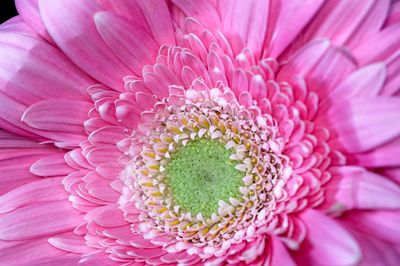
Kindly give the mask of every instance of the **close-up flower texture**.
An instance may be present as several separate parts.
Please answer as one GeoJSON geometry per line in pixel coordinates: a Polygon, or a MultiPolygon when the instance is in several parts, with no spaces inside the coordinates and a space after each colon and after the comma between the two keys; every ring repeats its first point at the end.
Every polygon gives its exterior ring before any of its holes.
{"type": "Polygon", "coordinates": [[[213,265],[330,266],[400,266],[400,1],[374,0],[15,0],[18,15],[0,25],[0,265],[11,266],[213,265]]]}

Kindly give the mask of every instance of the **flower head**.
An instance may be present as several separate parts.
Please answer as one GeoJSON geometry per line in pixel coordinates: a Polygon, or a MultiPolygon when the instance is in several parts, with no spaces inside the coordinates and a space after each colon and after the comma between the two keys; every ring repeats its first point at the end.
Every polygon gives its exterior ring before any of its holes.
{"type": "Polygon", "coordinates": [[[394,265],[399,261],[400,232],[395,222],[400,216],[399,160],[397,154],[400,134],[399,65],[400,38],[399,3],[387,0],[355,1],[222,1],[144,1],[17,0],[20,15],[0,26],[0,121],[0,185],[0,255],[6,265],[203,265],[394,265]]]}

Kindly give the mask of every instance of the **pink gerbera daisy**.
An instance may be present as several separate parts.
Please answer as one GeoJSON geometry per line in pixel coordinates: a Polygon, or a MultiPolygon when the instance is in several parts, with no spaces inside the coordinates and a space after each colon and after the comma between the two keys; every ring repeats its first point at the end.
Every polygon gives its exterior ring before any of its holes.
{"type": "Polygon", "coordinates": [[[396,266],[400,264],[400,60],[400,2],[385,0],[114,0],[15,0],[20,15],[0,25],[0,265],[264,265],[281,266],[304,265],[337,265],[396,266]]]}

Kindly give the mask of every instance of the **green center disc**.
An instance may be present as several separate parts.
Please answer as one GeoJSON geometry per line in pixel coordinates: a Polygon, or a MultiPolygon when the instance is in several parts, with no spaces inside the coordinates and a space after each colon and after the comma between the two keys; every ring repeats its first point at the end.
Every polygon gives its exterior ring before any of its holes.
{"type": "Polygon", "coordinates": [[[166,181],[176,202],[184,211],[189,212],[195,215],[200,213],[205,217],[210,217],[212,213],[217,213],[219,200],[223,200],[228,203],[230,197],[237,198],[240,196],[239,187],[243,186],[242,173],[235,169],[237,163],[229,159],[231,153],[221,142],[205,139],[201,139],[189,142],[186,146],[181,147],[178,151],[171,155],[171,159],[166,167],[167,175],[166,181]]]}

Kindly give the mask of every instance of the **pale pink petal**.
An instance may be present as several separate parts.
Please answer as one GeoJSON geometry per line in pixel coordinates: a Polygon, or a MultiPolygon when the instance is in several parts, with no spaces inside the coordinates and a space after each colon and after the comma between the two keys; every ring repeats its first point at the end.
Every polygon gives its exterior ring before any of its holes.
{"type": "Polygon", "coordinates": [[[85,240],[83,236],[79,236],[74,234],[75,233],[67,233],[69,234],[64,234],[62,235],[49,238],[48,241],[51,245],[61,250],[81,254],[89,253],[94,251],[93,249],[89,247],[85,244],[85,240]]]}
{"type": "Polygon", "coordinates": [[[229,1],[221,1],[219,4],[222,22],[222,32],[227,36],[234,51],[237,55],[243,48],[247,47],[254,53],[255,57],[259,57],[262,50],[268,24],[268,18],[270,1],[260,0],[254,0],[244,1],[236,0],[232,1],[228,0],[229,1]]]}
{"type": "Polygon", "coordinates": [[[31,127],[39,130],[40,134],[46,137],[62,143],[61,145],[68,145],[70,146],[77,145],[86,138],[85,130],[83,126],[84,121],[88,118],[88,111],[93,106],[89,102],[77,100],[61,99],[51,99],[47,100],[41,101],[30,106],[24,113],[21,120],[31,127]]]}
{"type": "Polygon", "coordinates": [[[67,230],[71,230],[77,226],[82,220],[82,216],[76,211],[73,208],[69,202],[65,200],[55,201],[35,203],[17,209],[0,218],[0,239],[5,240],[25,240],[67,231],[67,230]]]}
{"type": "Polygon", "coordinates": [[[65,200],[69,197],[61,183],[62,178],[50,178],[46,179],[40,180],[27,184],[23,185],[11,191],[0,196],[0,213],[9,212],[21,206],[27,205],[35,202],[54,201],[60,200],[64,199],[65,200]]]}
{"type": "Polygon", "coordinates": [[[331,182],[329,182],[326,188],[327,198],[329,211],[336,212],[340,212],[352,209],[396,209],[400,208],[400,187],[395,183],[383,176],[370,172],[363,168],[359,167],[348,167],[336,167],[332,169],[333,177],[331,182]]]}
{"type": "Polygon", "coordinates": [[[106,44],[121,61],[122,62],[138,75],[141,75],[143,66],[149,64],[154,63],[159,49],[157,44],[148,32],[141,28],[132,27],[129,21],[123,19],[110,12],[99,12],[94,17],[96,26],[101,36],[106,44]]]}
{"type": "Polygon", "coordinates": [[[308,229],[306,238],[310,245],[310,248],[307,253],[302,253],[302,255],[307,256],[312,261],[314,265],[323,265],[327,262],[333,265],[339,266],[340,265],[355,265],[361,258],[361,252],[356,241],[347,230],[332,218],[329,217],[316,210],[308,209],[299,216],[305,223],[308,229]]]}
{"type": "Polygon", "coordinates": [[[334,103],[327,112],[316,120],[322,122],[333,130],[335,136],[332,140],[333,145],[338,145],[344,150],[351,153],[358,153],[367,151],[395,138],[400,135],[400,123],[392,123],[400,119],[400,99],[396,98],[382,97],[377,98],[359,98],[338,103],[334,103]],[[392,126],[388,127],[389,123],[392,126]]]}
{"type": "Polygon", "coordinates": [[[122,78],[132,73],[114,56],[110,50],[104,43],[98,34],[93,19],[93,15],[97,12],[102,11],[100,7],[93,1],[67,0],[54,1],[50,0],[39,0],[39,6],[43,21],[49,33],[55,42],[70,59],[86,72],[99,81],[112,88],[118,90],[122,90],[123,86],[122,78]]]}
{"type": "Polygon", "coordinates": [[[153,36],[160,46],[163,45],[175,45],[175,36],[173,27],[170,15],[167,4],[164,0],[153,1],[143,0],[137,0],[137,4],[142,12],[153,36]]]}
{"type": "Polygon", "coordinates": [[[285,49],[301,32],[314,16],[324,2],[324,0],[297,0],[295,1],[281,1],[280,3],[279,10],[270,10],[275,13],[275,12],[279,14],[274,26],[273,27],[273,32],[269,40],[269,46],[267,52],[269,56],[277,58],[285,49]]]}
{"type": "Polygon", "coordinates": [[[94,82],[86,74],[82,72],[75,66],[58,50],[41,39],[21,34],[5,32],[0,32],[0,56],[2,59],[0,62],[0,90],[21,103],[28,105],[44,99],[59,97],[75,99],[89,99],[86,88],[94,82]]]}

